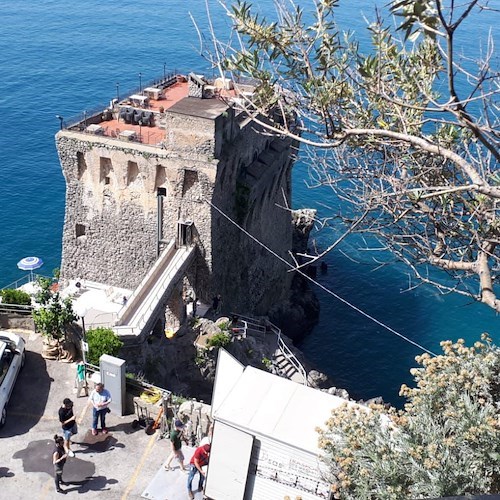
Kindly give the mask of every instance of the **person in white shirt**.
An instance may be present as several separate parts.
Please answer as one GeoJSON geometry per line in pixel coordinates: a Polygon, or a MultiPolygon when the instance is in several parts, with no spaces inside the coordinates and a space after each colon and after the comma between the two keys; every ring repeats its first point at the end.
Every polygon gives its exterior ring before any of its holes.
{"type": "Polygon", "coordinates": [[[93,413],[92,434],[97,436],[98,432],[97,429],[98,421],[100,418],[101,428],[104,435],[108,432],[105,423],[106,414],[111,411],[108,407],[112,400],[109,391],[105,389],[103,383],[98,383],[90,395],[89,400],[93,407],[93,413]]]}

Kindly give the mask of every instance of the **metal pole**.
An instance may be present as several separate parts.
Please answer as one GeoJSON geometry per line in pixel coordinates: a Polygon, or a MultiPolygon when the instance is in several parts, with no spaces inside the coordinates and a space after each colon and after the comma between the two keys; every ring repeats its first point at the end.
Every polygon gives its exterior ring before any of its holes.
{"type": "Polygon", "coordinates": [[[162,233],[163,215],[162,208],[163,210],[162,199],[166,194],[166,188],[161,187],[157,189],[157,259],[160,254],[160,245],[163,241],[162,240],[162,233]]]}
{"type": "Polygon", "coordinates": [[[86,362],[85,350],[83,344],[84,342],[85,344],[85,334],[86,332],[85,327],[84,316],[81,317],[82,323],[82,354],[84,365],[86,362]]]}
{"type": "Polygon", "coordinates": [[[143,73],[139,72],[139,94],[143,93],[142,92],[142,74],[143,73]]]}
{"type": "Polygon", "coordinates": [[[157,258],[159,258],[160,252],[160,242],[162,238],[162,203],[161,196],[158,191],[157,198],[157,253],[157,258]]]}
{"type": "Polygon", "coordinates": [[[59,115],[56,115],[56,118],[59,119],[60,123],[60,130],[63,130],[63,117],[59,115]]]}
{"type": "Polygon", "coordinates": [[[163,65],[163,72],[164,84],[166,81],[166,62],[164,62],[163,65]]]}
{"type": "Polygon", "coordinates": [[[117,99],[118,103],[120,101],[119,86],[120,86],[119,82],[116,83],[117,95],[117,99]]]}

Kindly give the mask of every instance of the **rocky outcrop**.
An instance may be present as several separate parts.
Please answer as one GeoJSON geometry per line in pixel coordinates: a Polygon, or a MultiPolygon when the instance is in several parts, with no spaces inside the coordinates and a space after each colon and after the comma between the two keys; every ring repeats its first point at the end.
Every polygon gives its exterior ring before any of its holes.
{"type": "Polygon", "coordinates": [[[305,209],[292,210],[292,216],[293,234],[292,245],[294,253],[305,253],[308,246],[309,235],[314,226],[314,223],[317,211],[314,209],[305,209]]]}
{"type": "MultiPolygon", "coordinates": [[[[295,342],[301,339],[310,332],[318,320],[320,309],[319,301],[310,287],[308,279],[296,272],[293,278],[289,300],[279,303],[269,310],[268,315],[271,321],[276,325],[290,338],[295,342]]],[[[293,237],[293,250],[298,262],[302,262],[301,254],[306,253],[310,233],[313,228],[316,214],[316,209],[301,209],[292,211],[293,237]]],[[[306,267],[302,270],[307,274],[309,269],[306,267]]]]}

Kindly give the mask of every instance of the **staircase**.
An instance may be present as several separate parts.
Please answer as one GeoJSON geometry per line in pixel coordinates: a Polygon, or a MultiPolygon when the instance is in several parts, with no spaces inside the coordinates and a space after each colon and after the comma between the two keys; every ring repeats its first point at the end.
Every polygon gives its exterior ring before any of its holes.
{"type": "Polygon", "coordinates": [[[238,318],[237,330],[243,330],[243,336],[250,335],[266,341],[270,341],[275,348],[271,366],[272,373],[282,377],[307,386],[307,374],[303,366],[284,341],[280,329],[269,321],[263,321],[252,317],[235,314],[238,318]]]}
{"type": "Polygon", "coordinates": [[[190,263],[194,255],[194,247],[176,247],[175,240],[172,240],[130,297],[125,306],[120,312],[113,328],[116,334],[124,338],[136,338],[152,327],[158,316],[161,306],[172,291],[174,285],[190,263]]]}

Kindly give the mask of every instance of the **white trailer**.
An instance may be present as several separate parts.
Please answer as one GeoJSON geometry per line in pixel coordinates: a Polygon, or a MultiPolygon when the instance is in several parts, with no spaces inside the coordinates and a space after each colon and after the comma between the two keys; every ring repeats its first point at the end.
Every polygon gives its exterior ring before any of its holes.
{"type": "Polygon", "coordinates": [[[321,451],[318,447],[317,426],[323,427],[332,409],[346,403],[343,399],[299,384],[252,367],[245,367],[226,352],[220,349],[212,405],[212,418],[214,422],[210,460],[207,474],[205,496],[214,500],[282,500],[287,497],[291,500],[329,499],[331,487],[325,477],[325,466],[320,459],[321,451]]]}

